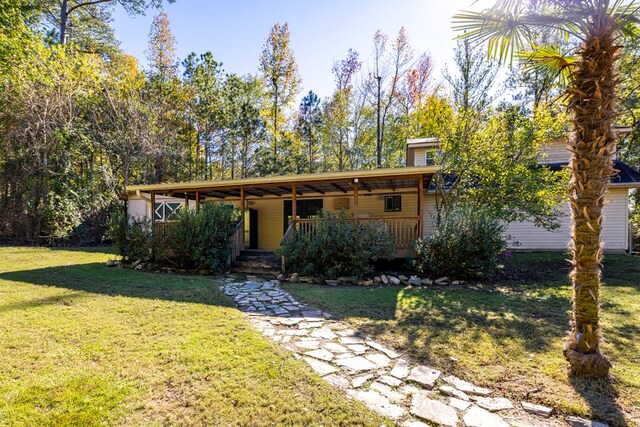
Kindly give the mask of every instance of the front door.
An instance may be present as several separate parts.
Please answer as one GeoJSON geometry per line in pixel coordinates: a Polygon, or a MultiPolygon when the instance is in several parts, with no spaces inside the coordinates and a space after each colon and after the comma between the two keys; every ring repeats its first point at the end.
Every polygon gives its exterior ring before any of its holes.
{"type": "Polygon", "coordinates": [[[249,208],[249,249],[258,249],[258,210],[249,208]]]}
{"type": "MultiPolygon", "coordinates": [[[[310,218],[317,215],[319,211],[323,209],[323,199],[304,199],[296,201],[296,211],[297,217],[301,219],[310,218]]],[[[292,200],[284,200],[284,229],[283,234],[288,229],[292,213],[292,200]]]]}

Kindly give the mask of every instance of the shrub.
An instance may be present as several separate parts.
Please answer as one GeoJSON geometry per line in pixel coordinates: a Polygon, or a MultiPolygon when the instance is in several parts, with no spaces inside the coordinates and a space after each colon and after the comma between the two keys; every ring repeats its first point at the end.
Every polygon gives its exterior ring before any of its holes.
{"type": "Polygon", "coordinates": [[[233,206],[222,203],[203,203],[198,211],[191,209],[181,209],[177,214],[176,221],[167,230],[162,242],[158,242],[156,249],[160,262],[167,261],[173,263],[181,269],[207,269],[217,273],[224,271],[230,251],[230,238],[239,220],[239,212],[233,206]]]}
{"type": "Polygon", "coordinates": [[[134,217],[130,217],[121,210],[115,210],[110,217],[108,224],[110,238],[117,247],[120,254],[126,261],[145,260],[150,258],[152,246],[152,231],[150,221],[134,217]]]}
{"type": "Polygon", "coordinates": [[[390,258],[393,253],[393,242],[383,222],[361,222],[355,224],[352,217],[344,209],[338,212],[324,211],[320,212],[312,232],[298,234],[283,243],[282,247],[278,252],[286,257],[287,263],[286,267],[288,271],[295,271],[301,274],[321,277],[362,276],[373,270],[373,263],[380,258],[390,258]]]}
{"type": "Polygon", "coordinates": [[[436,220],[434,233],[416,243],[416,251],[418,255],[417,266],[419,271],[434,277],[448,276],[473,279],[491,277],[497,266],[500,255],[506,249],[506,241],[504,236],[505,224],[485,209],[464,204],[459,204],[442,211],[436,220]]]}

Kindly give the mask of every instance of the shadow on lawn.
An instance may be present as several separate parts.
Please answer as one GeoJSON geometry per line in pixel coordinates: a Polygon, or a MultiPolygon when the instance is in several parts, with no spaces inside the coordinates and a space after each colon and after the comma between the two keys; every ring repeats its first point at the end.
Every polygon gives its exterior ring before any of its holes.
{"type": "MultiPolygon", "coordinates": [[[[232,306],[232,302],[219,290],[217,281],[210,277],[183,276],[152,273],[120,268],[110,268],[101,263],[90,263],[10,272],[0,274],[0,279],[68,289],[112,296],[122,296],[138,298],[156,299],[181,302],[189,302],[222,306],[232,306]]],[[[57,304],[85,297],[79,291],[65,295],[37,300],[32,300],[6,305],[0,305],[0,311],[33,307],[51,304],[57,304]]]]}
{"type": "Polygon", "coordinates": [[[615,380],[608,378],[603,379],[597,378],[590,378],[578,376],[570,376],[569,380],[574,389],[588,404],[594,418],[604,421],[610,425],[615,426],[625,427],[630,425],[625,418],[622,408],[617,402],[618,394],[613,383],[615,380]]]}

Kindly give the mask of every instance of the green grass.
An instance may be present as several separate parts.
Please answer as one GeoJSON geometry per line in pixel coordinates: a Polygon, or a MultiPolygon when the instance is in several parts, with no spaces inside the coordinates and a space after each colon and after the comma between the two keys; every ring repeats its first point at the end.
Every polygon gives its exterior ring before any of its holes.
{"type": "Polygon", "coordinates": [[[616,425],[635,424],[640,418],[640,259],[624,256],[606,256],[602,296],[602,326],[605,339],[604,350],[613,363],[614,382],[569,377],[562,351],[562,340],[568,330],[571,305],[565,256],[552,253],[517,253],[509,262],[503,279],[491,283],[442,288],[415,289],[396,287],[379,287],[375,288],[343,287],[339,288],[304,284],[286,284],[285,288],[304,301],[329,310],[336,316],[349,322],[357,329],[411,355],[416,359],[480,384],[488,386],[509,397],[552,405],[563,412],[594,417],[616,425]],[[536,387],[541,391],[526,395],[536,387]]]}
{"type": "Polygon", "coordinates": [[[356,402],[345,398],[312,372],[307,366],[258,334],[218,289],[218,282],[212,278],[163,275],[106,267],[103,263],[113,255],[99,250],[58,250],[0,246],[0,426],[122,426],[199,425],[244,426],[300,425],[379,425],[384,421],[356,402]]]}

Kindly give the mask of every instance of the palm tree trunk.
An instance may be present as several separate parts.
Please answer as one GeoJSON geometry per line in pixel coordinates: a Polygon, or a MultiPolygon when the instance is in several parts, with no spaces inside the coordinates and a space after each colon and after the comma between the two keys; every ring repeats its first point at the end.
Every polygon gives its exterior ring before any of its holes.
{"type": "Polygon", "coordinates": [[[570,201],[572,216],[572,237],[573,269],[570,275],[574,293],[572,328],[566,340],[564,354],[569,362],[572,373],[594,376],[607,376],[611,365],[600,349],[599,306],[602,252],[601,234],[602,214],[608,184],[613,171],[612,154],[615,144],[615,138],[610,127],[616,115],[615,106],[615,86],[617,78],[615,67],[619,47],[615,45],[612,26],[605,16],[601,22],[595,22],[590,36],[579,49],[579,59],[572,84],[568,90],[573,129],[569,142],[569,150],[573,153],[571,162],[572,178],[570,184],[570,201]]]}

